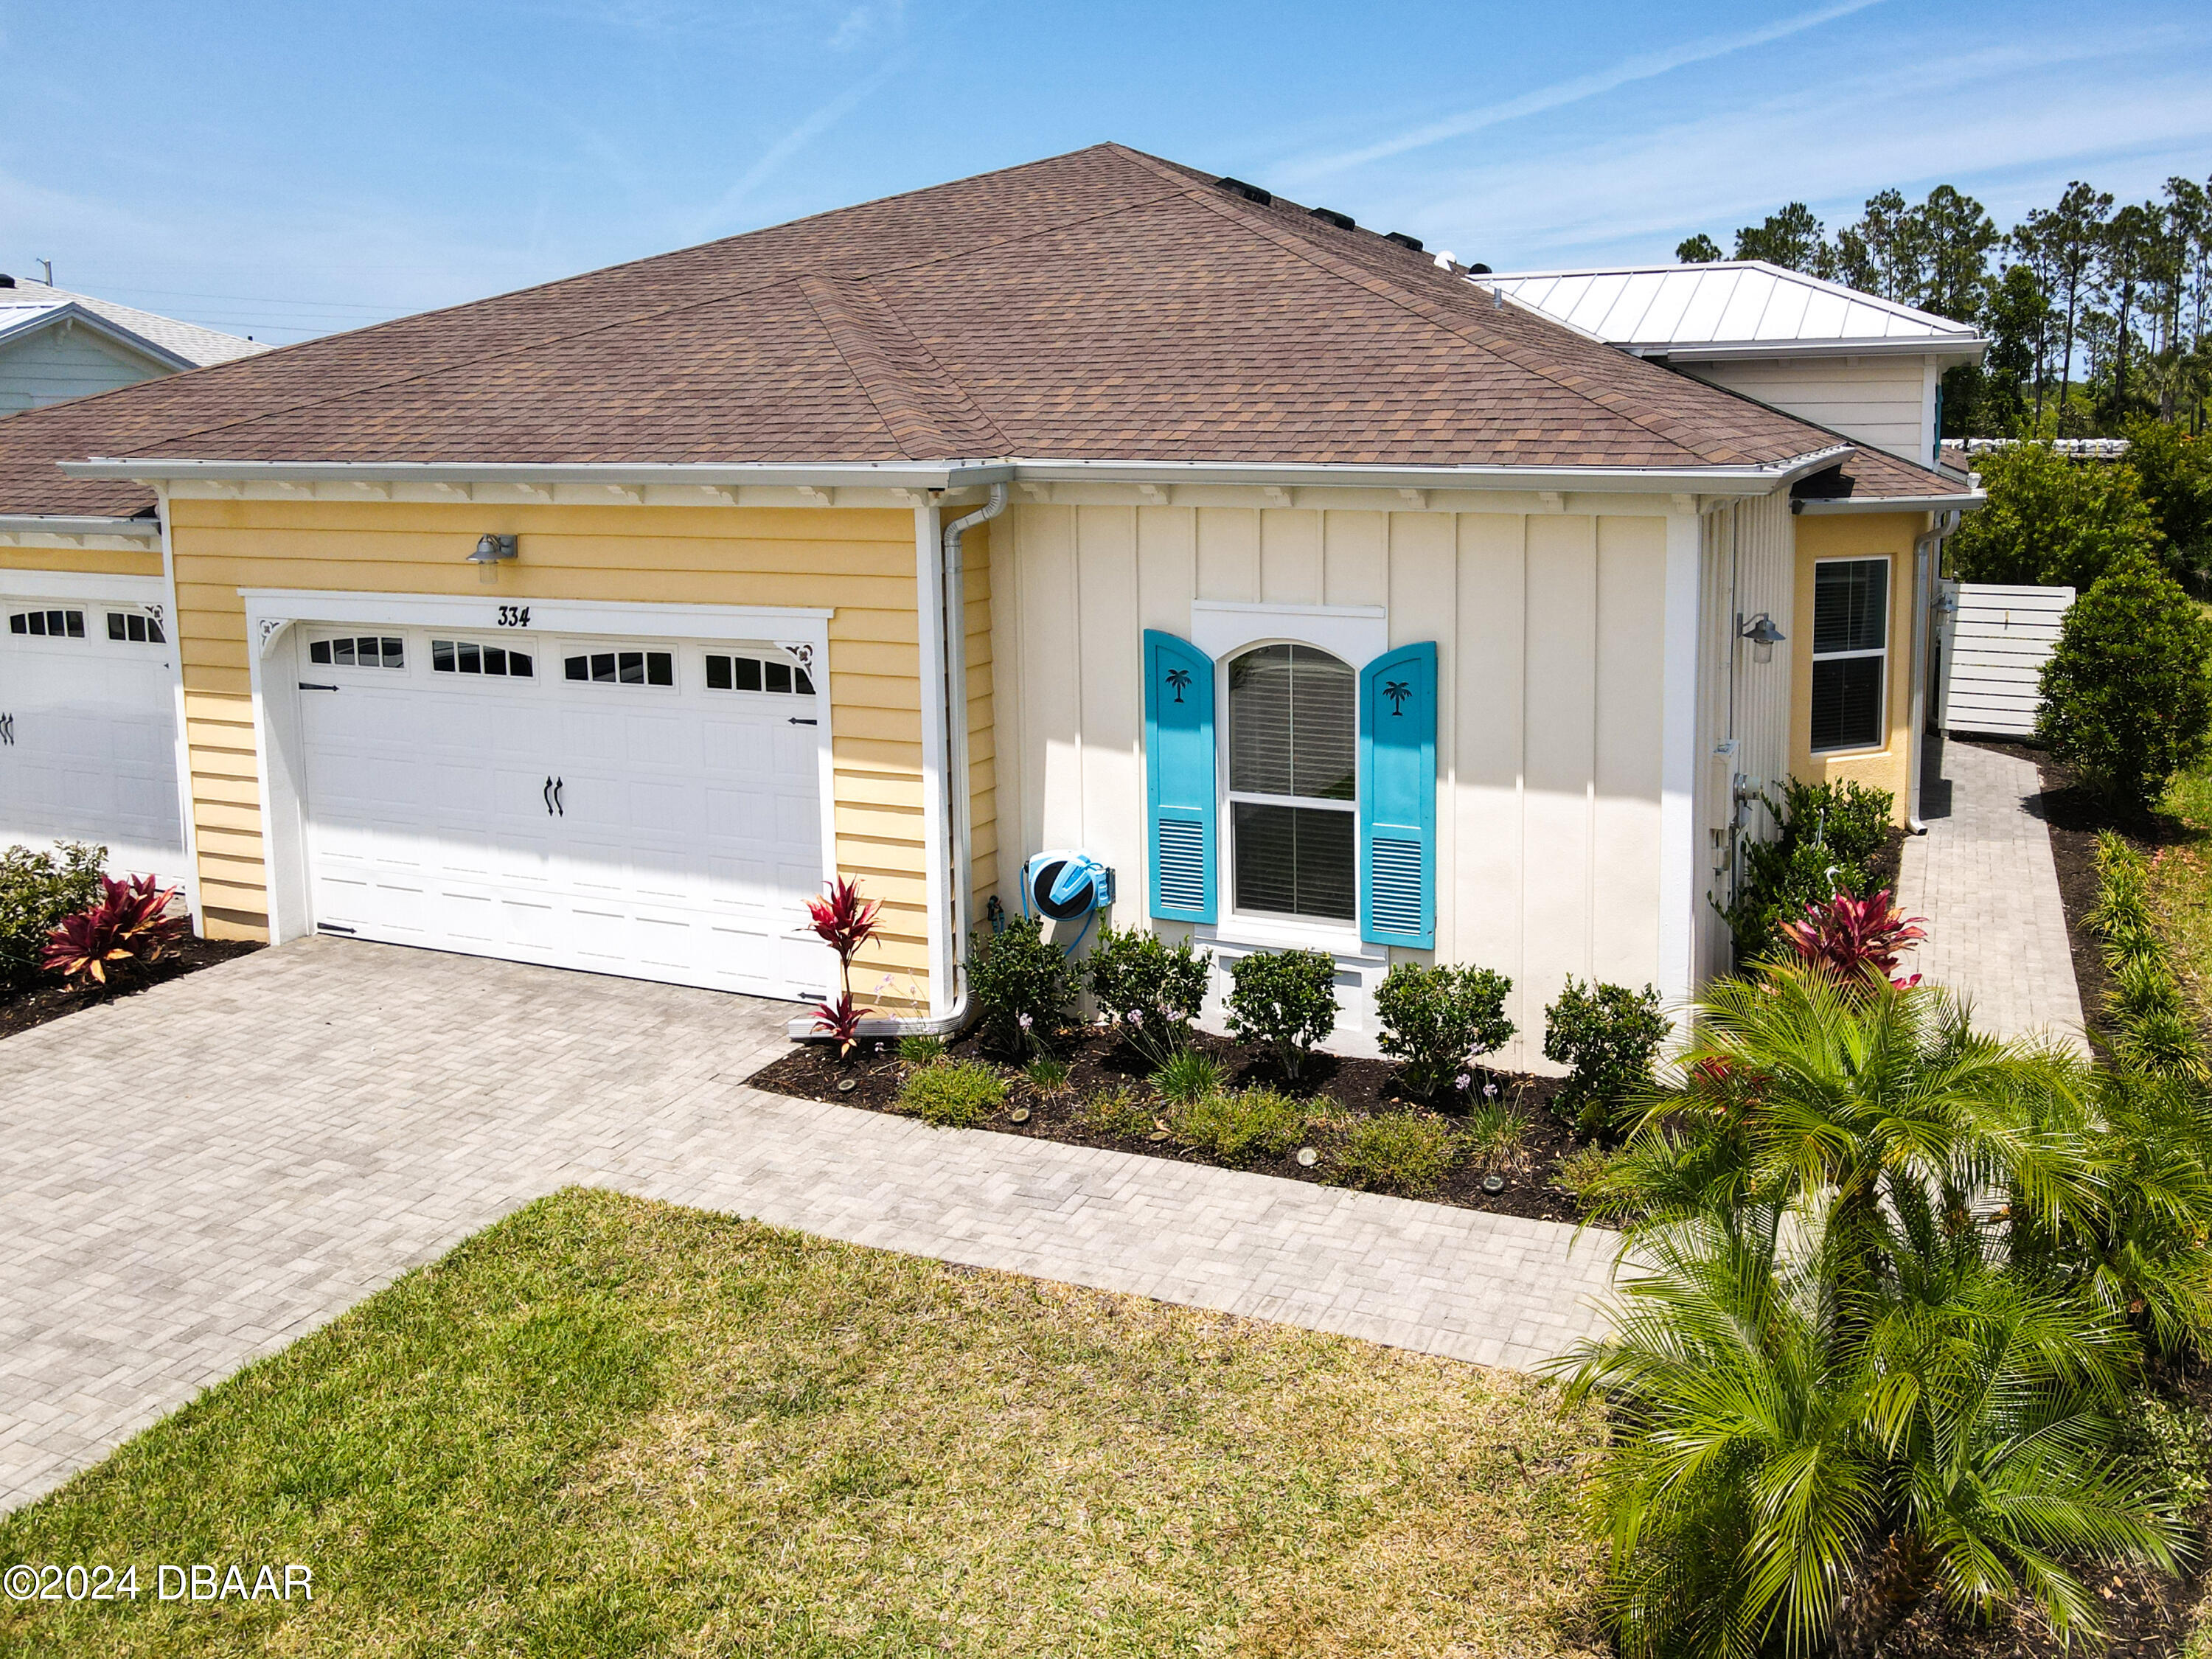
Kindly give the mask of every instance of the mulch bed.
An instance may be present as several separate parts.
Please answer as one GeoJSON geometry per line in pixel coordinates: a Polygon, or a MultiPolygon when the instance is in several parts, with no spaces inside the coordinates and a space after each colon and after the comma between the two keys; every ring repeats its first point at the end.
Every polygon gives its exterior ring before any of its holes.
{"type": "MultiPolygon", "coordinates": [[[[1217,1162],[1201,1150],[1182,1147],[1169,1139],[1118,1138],[1093,1127],[1085,1117],[1084,1101],[1096,1093],[1147,1086],[1148,1066],[1112,1036],[1089,1030],[1063,1034],[1054,1052],[1070,1066],[1067,1086],[1047,1096],[971,1034],[948,1047],[948,1057],[993,1063],[1009,1085],[1006,1108],[987,1126],[998,1133],[1200,1163],[1217,1162]],[[1027,1108],[1028,1121],[1017,1123],[1007,1114],[1027,1108]]],[[[1434,1201],[1532,1218],[1577,1223],[1583,1218],[1576,1199],[1554,1183],[1559,1164],[1579,1145],[1548,1108],[1559,1081],[1501,1072],[1478,1074],[1476,1090],[1490,1080],[1526,1124],[1521,1152],[1499,1194],[1482,1192],[1483,1168],[1464,1160],[1437,1192],[1420,1194],[1434,1201]]],[[[750,1079],[752,1085],[782,1094],[878,1111],[890,1111],[910,1067],[898,1059],[896,1044],[869,1042],[843,1064],[827,1043],[799,1044],[750,1079]]],[[[1398,1066],[1389,1061],[1319,1055],[1304,1089],[1317,1115],[1344,1116],[1439,1109],[1448,1119],[1465,1108],[1457,1099],[1432,1107],[1402,1098],[1397,1092],[1398,1066]]],[[[1227,1038],[1200,1033],[1194,1045],[1221,1066],[1231,1087],[1284,1087],[1271,1064],[1227,1038]]],[[[1312,1168],[1301,1167],[1291,1155],[1234,1166],[1289,1179],[1331,1185],[1326,1144],[1315,1142],[1324,1156],[1312,1168]]]]}
{"type": "Polygon", "coordinates": [[[125,985],[111,989],[79,992],[58,985],[43,985],[11,994],[0,994],[0,1038],[137,992],[264,948],[258,942],[205,939],[194,936],[185,940],[158,963],[125,985]]]}

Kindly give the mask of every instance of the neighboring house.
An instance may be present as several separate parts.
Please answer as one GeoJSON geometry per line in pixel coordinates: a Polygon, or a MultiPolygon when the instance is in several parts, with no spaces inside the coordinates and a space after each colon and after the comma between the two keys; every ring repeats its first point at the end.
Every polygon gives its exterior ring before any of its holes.
{"type": "Polygon", "coordinates": [[[266,352],[269,345],[95,298],[0,274],[0,416],[100,392],[185,370],[266,352]]]}
{"type": "Polygon", "coordinates": [[[960,1008],[963,940],[1036,850],[1084,848],[1119,871],[1114,921],[1204,941],[1218,959],[1293,944],[1335,955],[1352,1048],[1371,1042],[1370,990],[1393,961],[1475,961],[1512,975],[1519,1064],[1534,1060],[1543,1006],[1571,973],[1684,994],[1728,962],[1714,908],[1753,823],[1737,781],[1780,777],[1806,730],[1874,755],[1911,746],[1893,686],[1916,673],[1896,605],[1972,493],[1960,482],[1620,351],[1499,299],[1401,240],[1112,144],[0,422],[0,611],[47,617],[36,655],[160,650],[131,618],[173,627],[192,907],[213,933],[282,939],[319,930],[798,999],[828,988],[829,954],[799,929],[801,900],[835,872],[886,902],[856,988],[875,1006],[944,1017],[960,1008]],[[1851,555],[1816,601],[1797,564],[1808,542],[1851,555]]]}
{"type": "MultiPolygon", "coordinates": [[[[1677,265],[1499,274],[1481,279],[1515,301],[1630,353],[1824,426],[1857,443],[1922,465],[1942,467],[1942,377],[1948,368],[1979,362],[1987,344],[1973,327],[1758,260],[1677,265]]],[[[1917,819],[1917,739],[1932,690],[1926,681],[1931,571],[1921,568],[1911,580],[1888,580],[1889,640],[1910,642],[1919,676],[1883,671],[1871,654],[1846,654],[1815,639],[1820,667],[1802,656],[1792,705],[1810,713],[1793,736],[1789,767],[1797,776],[1851,777],[1891,790],[1917,819]],[[1886,722],[1893,740],[1870,745],[1856,740],[1878,677],[1893,704],[1886,722]]],[[[1823,591],[1833,591],[1837,605],[1864,603],[1863,552],[1887,544],[1886,528],[1830,522],[1800,532],[1794,633],[1802,639],[1825,632],[1814,620],[1823,591]]],[[[1799,509],[1825,515],[1887,511],[1863,489],[1847,496],[1818,484],[1801,492],[1799,509]]],[[[1973,493],[1966,473],[1951,473],[1958,494],[1973,493]]]]}

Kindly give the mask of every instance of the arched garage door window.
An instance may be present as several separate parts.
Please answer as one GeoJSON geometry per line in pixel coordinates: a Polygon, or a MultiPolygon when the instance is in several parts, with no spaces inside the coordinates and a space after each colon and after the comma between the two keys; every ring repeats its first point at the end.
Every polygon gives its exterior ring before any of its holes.
{"type": "Polygon", "coordinates": [[[1350,665],[1314,647],[1275,643],[1248,651],[1231,661],[1228,688],[1229,782],[1234,902],[1238,910],[1352,921],[1358,917],[1357,810],[1358,677],[1350,665]]]}

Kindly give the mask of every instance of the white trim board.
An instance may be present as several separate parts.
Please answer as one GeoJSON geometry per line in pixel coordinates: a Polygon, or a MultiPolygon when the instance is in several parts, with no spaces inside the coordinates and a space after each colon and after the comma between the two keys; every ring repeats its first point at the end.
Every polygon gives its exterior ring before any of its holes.
{"type": "Polygon", "coordinates": [[[25,568],[0,568],[0,595],[10,600],[52,599],[149,605],[157,616],[164,615],[167,594],[165,579],[160,576],[119,575],[25,568]]]}
{"type": "Polygon", "coordinates": [[[1193,600],[1190,642],[1217,662],[1249,646],[1277,641],[1307,644],[1331,653],[1357,670],[1389,649],[1388,609],[1381,606],[1307,606],[1255,603],[1193,600]]]}

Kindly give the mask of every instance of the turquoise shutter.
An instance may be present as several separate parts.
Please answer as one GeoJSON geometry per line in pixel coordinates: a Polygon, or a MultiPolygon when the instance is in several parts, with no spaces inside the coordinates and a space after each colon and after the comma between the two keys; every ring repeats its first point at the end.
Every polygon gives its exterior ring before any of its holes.
{"type": "Polygon", "coordinates": [[[1210,923],[1215,919],[1216,780],[1213,662],[1188,641],[1163,631],[1146,630],[1144,635],[1146,685],[1145,713],[1152,915],[1157,918],[1210,923]]]}
{"type": "Polygon", "coordinates": [[[1434,948],[1437,771],[1437,647],[1432,641],[1395,648],[1360,672],[1358,769],[1362,938],[1369,942],[1425,949],[1434,948]]]}

